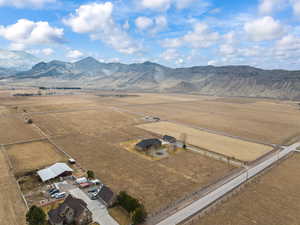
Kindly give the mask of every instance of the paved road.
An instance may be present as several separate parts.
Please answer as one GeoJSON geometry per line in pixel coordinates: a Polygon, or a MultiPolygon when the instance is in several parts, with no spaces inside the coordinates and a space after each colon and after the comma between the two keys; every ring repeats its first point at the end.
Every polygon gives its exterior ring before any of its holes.
{"type": "Polygon", "coordinates": [[[69,193],[73,195],[74,197],[79,198],[85,201],[88,205],[88,209],[92,212],[93,216],[93,220],[101,225],[119,225],[109,214],[106,207],[98,200],[91,200],[83,191],[78,188],[77,188],[69,191],[69,193]]]}
{"type": "Polygon", "coordinates": [[[290,153],[296,150],[296,148],[300,146],[300,143],[297,143],[285,148],[281,151],[273,154],[263,159],[259,162],[253,166],[249,166],[249,169],[245,169],[242,173],[232,177],[226,178],[226,180],[221,182],[224,183],[213,190],[212,190],[199,199],[195,201],[191,204],[184,208],[179,210],[172,215],[157,223],[157,225],[175,225],[180,223],[202,210],[206,207],[246,181],[259,173],[274,163],[290,153]]]}

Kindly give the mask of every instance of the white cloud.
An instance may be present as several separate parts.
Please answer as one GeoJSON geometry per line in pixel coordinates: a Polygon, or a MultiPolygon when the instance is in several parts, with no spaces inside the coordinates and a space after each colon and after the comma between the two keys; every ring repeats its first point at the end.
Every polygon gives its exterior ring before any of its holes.
{"type": "Polygon", "coordinates": [[[63,29],[58,28],[50,26],[48,22],[43,21],[35,22],[25,19],[20,19],[17,23],[12,25],[6,26],[0,26],[0,35],[7,40],[11,41],[11,47],[15,49],[23,49],[30,45],[44,44],[59,43],[63,42],[63,37],[64,33],[63,29]]]}
{"type": "Polygon", "coordinates": [[[179,58],[180,55],[179,54],[176,49],[168,49],[161,54],[161,58],[162,58],[167,61],[171,61],[179,58]]]}
{"type": "Polygon", "coordinates": [[[170,5],[171,7],[172,0],[141,0],[140,5],[144,8],[155,10],[163,11],[169,9],[170,5]]]}
{"type": "Polygon", "coordinates": [[[128,19],[123,25],[123,29],[128,30],[130,29],[130,25],[128,19]]]}
{"type": "Polygon", "coordinates": [[[300,50],[300,38],[293,35],[288,35],[286,36],[285,36],[276,43],[276,48],[279,50],[288,50],[286,51],[293,50],[300,50]]]}
{"type": "Polygon", "coordinates": [[[277,11],[279,11],[283,9],[287,6],[287,0],[261,0],[259,6],[259,11],[260,13],[268,15],[273,13],[277,11]]]}
{"type": "Polygon", "coordinates": [[[184,45],[190,46],[194,48],[207,48],[211,46],[217,42],[219,40],[220,36],[218,32],[211,31],[208,26],[207,24],[197,22],[194,26],[193,30],[189,32],[185,35],[181,37],[177,38],[171,38],[163,40],[161,43],[162,46],[168,48],[176,48],[181,46],[184,45]]]}
{"type": "Polygon", "coordinates": [[[191,47],[200,48],[205,48],[209,47],[215,43],[219,38],[219,34],[216,32],[210,31],[210,30],[207,24],[203,23],[197,23],[196,25],[195,23],[194,30],[190,32],[189,32],[183,37],[183,41],[187,44],[193,46],[191,47]]]}
{"type": "Polygon", "coordinates": [[[298,0],[290,0],[291,3],[293,8],[294,13],[296,16],[300,16],[300,1],[298,0]]]}
{"type": "Polygon", "coordinates": [[[212,60],[208,61],[207,65],[212,66],[214,66],[218,64],[219,63],[215,60],[212,60]]]}
{"type": "Polygon", "coordinates": [[[200,4],[199,1],[200,0],[176,0],[176,5],[177,9],[183,9],[187,8],[193,4],[198,5],[196,4],[200,4]]]}
{"type": "Polygon", "coordinates": [[[228,44],[224,44],[220,46],[220,50],[221,54],[227,55],[231,55],[235,53],[235,51],[234,47],[228,44]]]}
{"type": "Polygon", "coordinates": [[[166,17],[164,16],[158,16],[154,18],[155,27],[153,28],[151,32],[154,33],[155,33],[159,32],[163,30],[168,26],[168,22],[166,17]]]}
{"type": "Polygon", "coordinates": [[[48,3],[54,3],[57,1],[55,0],[0,0],[0,6],[4,6],[8,5],[9,6],[13,6],[18,8],[31,7],[37,7],[39,8],[43,6],[48,3]]]}
{"type": "Polygon", "coordinates": [[[144,30],[152,26],[153,24],[153,20],[150,18],[142,16],[143,17],[138,17],[135,21],[135,23],[138,29],[143,30],[144,30]]]}
{"type": "Polygon", "coordinates": [[[140,50],[138,46],[118,24],[116,24],[112,15],[113,9],[113,5],[110,1],[105,3],[93,3],[82,5],[77,9],[75,14],[71,14],[68,18],[63,20],[64,23],[72,28],[73,31],[79,33],[89,33],[91,38],[95,40],[100,40],[107,44],[111,46],[118,51],[123,53],[130,54],[134,53],[140,50]]]}
{"type": "Polygon", "coordinates": [[[81,51],[77,50],[70,50],[66,55],[67,57],[73,59],[77,59],[83,56],[84,55],[81,51]]]}
{"type": "Polygon", "coordinates": [[[255,41],[262,41],[273,40],[279,38],[283,35],[285,30],[283,26],[284,25],[281,25],[279,21],[274,20],[271,16],[267,16],[250,22],[248,22],[244,25],[244,29],[252,40],[255,41]]]}
{"type": "Polygon", "coordinates": [[[42,49],[41,51],[44,55],[48,56],[53,54],[54,52],[54,50],[50,48],[44,48],[46,49],[42,49]]]}

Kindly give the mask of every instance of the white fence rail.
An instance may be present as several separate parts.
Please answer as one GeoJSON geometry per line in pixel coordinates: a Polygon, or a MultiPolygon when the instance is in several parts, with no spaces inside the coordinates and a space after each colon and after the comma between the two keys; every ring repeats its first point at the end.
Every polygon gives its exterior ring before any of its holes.
{"type": "Polygon", "coordinates": [[[267,157],[267,158],[263,159],[254,165],[246,169],[238,175],[234,175],[226,180],[223,184],[211,191],[206,194],[202,197],[186,207],[180,210],[158,223],[156,225],[174,225],[178,224],[182,222],[204,209],[217,200],[223,196],[239,186],[265,169],[282,158],[286,156],[297,148],[300,144],[299,142],[295,144],[290,146],[267,157]]]}

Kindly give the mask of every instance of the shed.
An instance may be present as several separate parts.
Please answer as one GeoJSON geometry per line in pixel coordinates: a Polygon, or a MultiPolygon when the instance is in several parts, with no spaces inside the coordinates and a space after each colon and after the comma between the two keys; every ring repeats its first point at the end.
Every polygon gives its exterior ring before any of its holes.
{"type": "Polygon", "coordinates": [[[108,187],[104,185],[103,185],[98,194],[97,197],[99,197],[102,202],[107,206],[111,206],[114,202],[115,198],[115,196],[112,190],[108,187]]]}
{"type": "Polygon", "coordinates": [[[168,135],[164,135],[163,138],[164,141],[171,143],[176,143],[177,141],[178,140],[174,137],[168,135]]]}
{"type": "Polygon", "coordinates": [[[161,147],[162,143],[159,139],[146,139],[141,141],[135,145],[135,148],[140,151],[144,151],[148,150],[152,148],[157,148],[161,147]]]}
{"type": "Polygon", "coordinates": [[[67,164],[63,163],[55,163],[55,164],[49,167],[38,171],[37,173],[40,177],[43,182],[56,178],[62,176],[67,176],[71,175],[73,171],[67,164]]]}

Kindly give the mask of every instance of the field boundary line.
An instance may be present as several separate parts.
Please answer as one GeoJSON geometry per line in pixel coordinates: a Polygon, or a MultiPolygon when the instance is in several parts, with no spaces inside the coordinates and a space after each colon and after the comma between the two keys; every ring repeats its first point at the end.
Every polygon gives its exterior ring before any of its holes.
{"type": "Polygon", "coordinates": [[[29,210],[29,207],[26,199],[25,196],[24,196],[20,186],[14,175],[13,173],[12,175],[13,167],[11,161],[8,155],[7,156],[7,151],[4,145],[1,145],[1,150],[5,158],[8,163],[9,167],[9,171],[8,171],[10,176],[14,181],[15,182],[19,193],[25,205],[27,210],[29,210]]]}
{"type": "Polygon", "coordinates": [[[21,144],[32,143],[30,142],[44,141],[48,139],[46,138],[40,138],[38,139],[32,139],[21,141],[10,143],[2,144],[3,146],[7,146],[21,144]]]}

